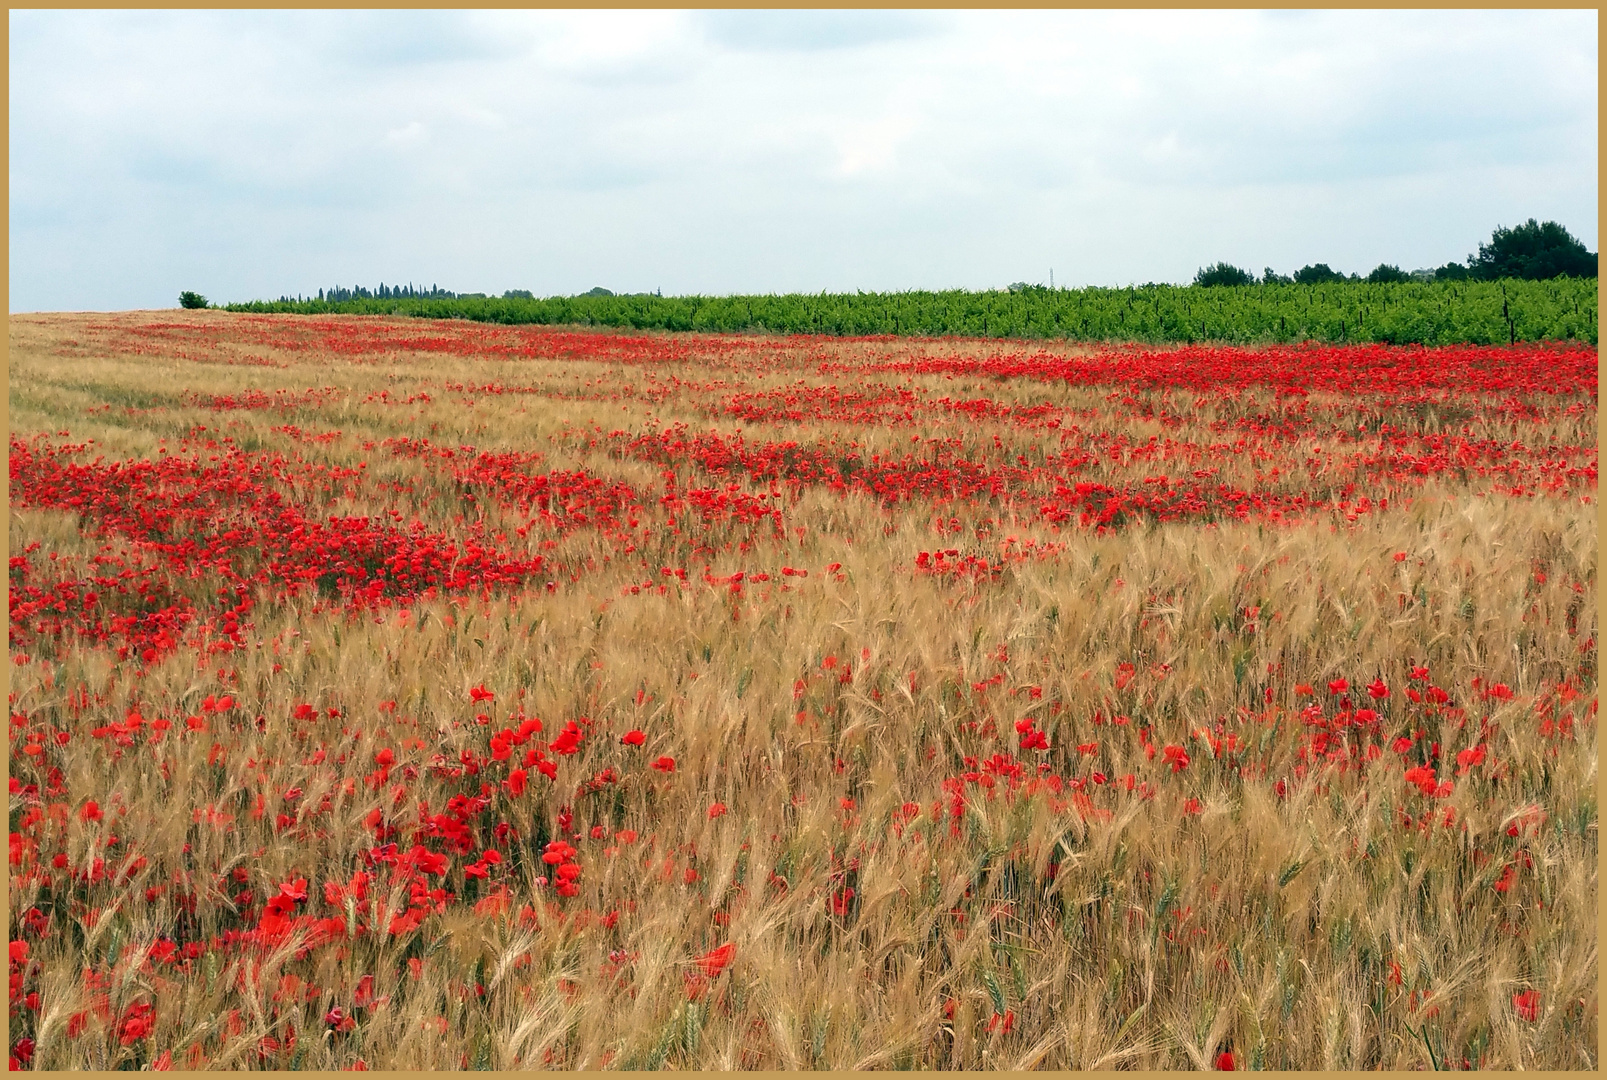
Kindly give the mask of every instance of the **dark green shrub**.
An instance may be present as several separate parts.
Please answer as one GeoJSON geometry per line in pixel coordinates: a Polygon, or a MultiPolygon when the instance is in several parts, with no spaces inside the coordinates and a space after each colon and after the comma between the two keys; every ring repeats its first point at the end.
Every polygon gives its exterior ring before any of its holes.
{"type": "Polygon", "coordinates": [[[1366,280],[1371,283],[1394,283],[1412,280],[1411,275],[1403,271],[1397,266],[1386,264],[1381,264],[1367,275],[1366,280]]]}
{"type": "Polygon", "coordinates": [[[1436,281],[1463,281],[1468,279],[1470,275],[1468,268],[1463,263],[1451,262],[1437,269],[1434,274],[1436,281]]]}
{"type": "Polygon", "coordinates": [[[1497,227],[1489,244],[1480,244],[1479,253],[1469,258],[1468,263],[1472,276],[1485,280],[1508,278],[1544,280],[1560,276],[1594,278],[1598,276],[1598,262],[1596,254],[1587,251],[1583,244],[1558,223],[1549,221],[1542,224],[1531,218],[1525,223],[1512,228],[1497,227]]]}
{"type": "Polygon", "coordinates": [[[1198,286],[1241,286],[1253,284],[1255,279],[1249,272],[1224,262],[1220,262],[1198,270],[1193,283],[1198,286]]]}
{"type": "Polygon", "coordinates": [[[1345,280],[1344,275],[1333,270],[1325,263],[1305,266],[1294,274],[1294,281],[1303,284],[1318,284],[1345,280]]]}
{"type": "Polygon", "coordinates": [[[180,293],[179,300],[181,307],[187,309],[203,309],[209,306],[207,298],[197,292],[185,290],[180,293]]]}

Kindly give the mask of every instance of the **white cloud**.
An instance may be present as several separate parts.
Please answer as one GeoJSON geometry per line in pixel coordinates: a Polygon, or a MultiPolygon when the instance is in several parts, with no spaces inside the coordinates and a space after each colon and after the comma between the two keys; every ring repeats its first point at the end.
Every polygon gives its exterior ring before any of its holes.
{"type": "Polygon", "coordinates": [[[424,125],[415,119],[403,127],[387,130],[385,137],[388,142],[399,145],[405,145],[420,141],[425,135],[426,130],[424,125]]]}
{"type": "Polygon", "coordinates": [[[1048,277],[1070,284],[1183,279],[1219,257],[1253,267],[1434,265],[1465,256],[1498,224],[1553,217],[1596,248],[1597,14],[1592,11],[1098,12],[14,11],[11,16],[11,309],[168,306],[182,287],[225,300],[411,278],[466,289],[575,293],[591,286],[713,292],[999,285],[1048,277]]]}
{"type": "Polygon", "coordinates": [[[911,116],[899,114],[866,121],[844,121],[832,134],[839,160],[833,172],[840,177],[850,177],[869,172],[886,172],[896,165],[900,145],[915,131],[917,123],[911,116]]]}

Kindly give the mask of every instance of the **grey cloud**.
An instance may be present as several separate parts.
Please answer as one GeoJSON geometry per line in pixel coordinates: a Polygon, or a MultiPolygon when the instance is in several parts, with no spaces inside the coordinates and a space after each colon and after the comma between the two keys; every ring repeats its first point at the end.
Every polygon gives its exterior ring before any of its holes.
{"type": "Polygon", "coordinates": [[[521,35],[508,33],[508,28],[477,22],[469,12],[419,10],[406,12],[388,11],[322,13],[335,21],[331,24],[320,18],[322,34],[314,35],[315,46],[332,60],[383,68],[459,62],[503,60],[521,54],[527,46],[521,35]]]}

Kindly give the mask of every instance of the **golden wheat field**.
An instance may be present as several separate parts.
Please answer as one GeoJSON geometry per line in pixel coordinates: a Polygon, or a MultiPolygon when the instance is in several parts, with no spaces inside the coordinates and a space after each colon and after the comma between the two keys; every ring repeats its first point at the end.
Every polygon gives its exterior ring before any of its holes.
{"type": "Polygon", "coordinates": [[[12,1068],[598,1068],[1595,1069],[1597,1062],[1597,359],[1593,347],[1092,348],[1040,343],[638,334],[394,319],[153,312],[10,318],[10,1051],[12,1068]]]}

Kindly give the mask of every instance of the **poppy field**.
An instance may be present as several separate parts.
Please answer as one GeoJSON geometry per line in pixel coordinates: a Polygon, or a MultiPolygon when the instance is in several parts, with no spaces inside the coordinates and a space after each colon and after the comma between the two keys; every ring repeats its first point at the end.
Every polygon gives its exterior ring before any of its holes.
{"type": "Polygon", "coordinates": [[[12,1069],[1004,1068],[1595,1069],[1597,1062],[1597,350],[1590,344],[1077,345],[1063,342],[611,331],[369,316],[199,312],[12,316],[10,331],[10,1057],[12,1069]]]}

